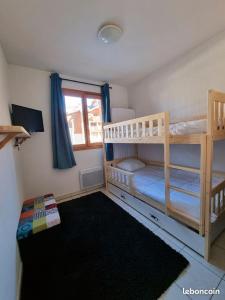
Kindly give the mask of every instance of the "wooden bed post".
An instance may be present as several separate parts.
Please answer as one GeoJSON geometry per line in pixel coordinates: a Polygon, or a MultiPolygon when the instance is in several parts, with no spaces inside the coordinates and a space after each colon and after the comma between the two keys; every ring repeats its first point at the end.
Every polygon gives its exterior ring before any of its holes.
{"type": "Polygon", "coordinates": [[[201,137],[200,152],[200,222],[199,233],[202,235],[204,235],[205,229],[205,212],[206,192],[206,148],[207,144],[206,139],[206,135],[202,135],[201,137]]]}
{"type": "Polygon", "coordinates": [[[165,137],[164,144],[164,164],[165,182],[165,194],[166,210],[166,214],[168,214],[168,209],[169,209],[171,205],[170,204],[170,146],[169,137],[170,133],[169,128],[170,120],[169,113],[167,112],[165,112],[165,118],[164,123],[165,121],[164,128],[164,133],[165,137]]]}
{"type": "MultiPolygon", "coordinates": [[[[104,154],[104,170],[105,184],[107,192],[108,190],[108,181],[107,166],[107,162],[104,154]]],[[[105,144],[104,145],[105,147],[105,144]]],[[[105,150],[104,151],[105,153],[105,150]]]]}
{"type": "Polygon", "coordinates": [[[211,239],[211,198],[212,182],[212,178],[213,156],[213,133],[214,127],[213,129],[214,121],[214,93],[211,89],[208,92],[208,114],[207,135],[207,145],[206,166],[206,195],[205,216],[205,249],[204,258],[208,261],[210,257],[211,239]]]}
{"type": "Polygon", "coordinates": [[[206,197],[205,224],[205,254],[204,256],[206,260],[209,260],[210,255],[211,239],[211,235],[210,237],[211,231],[211,198],[212,178],[212,173],[213,153],[213,141],[211,137],[212,136],[207,136],[207,150],[206,169],[206,197]]]}
{"type": "Polygon", "coordinates": [[[103,141],[103,155],[104,169],[104,173],[105,181],[106,191],[108,191],[108,179],[107,166],[106,153],[105,140],[105,136],[104,125],[106,125],[109,123],[102,123],[102,127],[103,141]]]}

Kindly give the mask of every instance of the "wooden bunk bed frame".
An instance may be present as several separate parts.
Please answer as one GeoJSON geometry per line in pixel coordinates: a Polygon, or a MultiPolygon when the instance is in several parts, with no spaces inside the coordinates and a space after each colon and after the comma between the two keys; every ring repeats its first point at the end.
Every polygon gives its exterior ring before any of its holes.
{"type": "MultiPolygon", "coordinates": [[[[170,116],[168,112],[164,112],[117,123],[111,123],[103,126],[104,143],[146,144],[164,144],[164,159],[165,189],[165,207],[155,201],[135,191],[132,185],[132,178],[134,174],[115,167],[119,160],[105,161],[106,188],[110,191],[109,186],[112,184],[136,198],[149,204],[156,209],[154,213],[158,214],[157,210],[161,211],[166,215],[191,228],[198,232],[198,238],[204,246],[201,250],[193,247],[196,251],[203,255],[207,261],[209,258],[211,245],[217,236],[222,232],[225,227],[225,180],[220,184],[212,189],[213,159],[213,154],[214,142],[225,139],[225,93],[220,92],[213,90],[208,90],[208,108],[207,115],[192,119],[192,120],[203,119],[207,119],[207,133],[184,135],[171,135],[169,127],[170,125],[170,116]],[[198,169],[185,166],[170,164],[170,144],[196,144],[200,145],[200,168],[198,169]],[[171,205],[170,198],[170,190],[174,190],[200,199],[200,218],[197,220],[177,210],[171,205]],[[199,194],[174,186],[170,185],[170,169],[175,169],[197,173],[200,177],[200,192],[199,194]],[[212,212],[217,217],[216,221],[212,222],[211,217],[212,212]]],[[[196,234],[192,240],[196,241],[196,234]]]]}

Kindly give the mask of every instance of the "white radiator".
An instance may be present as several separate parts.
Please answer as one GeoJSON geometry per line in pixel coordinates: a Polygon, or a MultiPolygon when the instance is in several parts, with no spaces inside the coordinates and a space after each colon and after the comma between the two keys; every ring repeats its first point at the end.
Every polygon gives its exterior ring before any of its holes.
{"type": "Polygon", "coordinates": [[[90,168],[91,169],[80,170],[80,186],[82,190],[84,189],[88,189],[94,187],[102,186],[104,183],[104,178],[103,169],[100,165],[100,167],[90,168]]]}

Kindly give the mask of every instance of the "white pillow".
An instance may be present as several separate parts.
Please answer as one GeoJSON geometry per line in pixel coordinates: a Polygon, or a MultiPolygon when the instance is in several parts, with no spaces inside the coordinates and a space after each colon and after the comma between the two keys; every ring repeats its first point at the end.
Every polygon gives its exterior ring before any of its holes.
{"type": "Polygon", "coordinates": [[[122,161],[117,164],[117,167],[126,171],[133,172],[140,169],[145,167],[145,165],[142,161],[135,159],[127,159],[122,161]]]}

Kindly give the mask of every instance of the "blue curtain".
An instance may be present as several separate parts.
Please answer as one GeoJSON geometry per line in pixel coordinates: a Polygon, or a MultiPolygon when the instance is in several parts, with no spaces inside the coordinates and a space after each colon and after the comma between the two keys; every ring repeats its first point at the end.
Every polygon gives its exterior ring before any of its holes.
{"type": "MultiPolygon", "coordinates": [[[[101,87],[101,91],[103,107],[103,121],[106,122],[111,122],[111,117],[110,104],[110,100],[109,85],[110,84],[106,83],[102,86],[101,87]]],[[[109,161],[113,160],[113,144],[105,144],[106,158],[107,161],[109,161]]]]}
{"type": "Polygon", "coordinates": [[[66,118],[65,101],[62,92],[62,79],[60,78],[58,73],[54,73],[50,75],[51,81],[51,118],[52,138],[53,160],[53,167],[57,169],[66,169],[71,168],[76,165],[71,142],[68,125],[66,118]]]}

